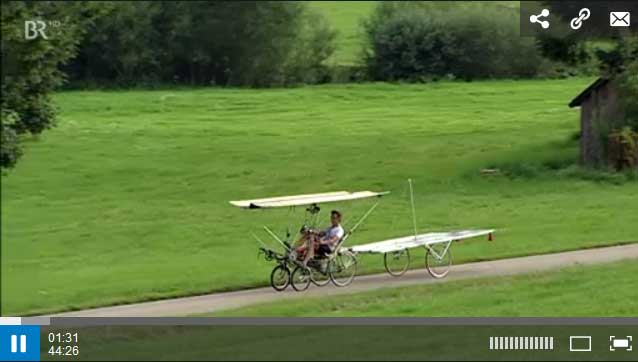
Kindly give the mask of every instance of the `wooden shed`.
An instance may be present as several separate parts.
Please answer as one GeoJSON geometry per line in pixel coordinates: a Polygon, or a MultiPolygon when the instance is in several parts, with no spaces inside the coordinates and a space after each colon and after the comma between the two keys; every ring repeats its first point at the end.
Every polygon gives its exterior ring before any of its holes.
{"type": "Polygon", "coordinates": [[[619,89],[614,79],[606,78],[598,78],[569,103],[569,107],[581,107],[580,126],[581,126],[580,143],[580,160],[581,164],[591,166],[597,166],[605,164],[609,161],[605,157],[604,149],[609,133],[620,125],[624,117],[620,102],[619,89]]]}

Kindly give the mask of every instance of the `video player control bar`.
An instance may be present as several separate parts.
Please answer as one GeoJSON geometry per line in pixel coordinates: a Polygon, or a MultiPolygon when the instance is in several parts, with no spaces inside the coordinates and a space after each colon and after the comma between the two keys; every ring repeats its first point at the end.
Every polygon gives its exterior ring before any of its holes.
{"type": "Polygon", "coordinates": [[[491,350],[554,350],[554,337],[548,336],[536,336],[532,337],[528,336],[523,337],[521,336],[507,336],[505,337],[502,336],[498,337],[490,337],[489,344],[491,350]]]}

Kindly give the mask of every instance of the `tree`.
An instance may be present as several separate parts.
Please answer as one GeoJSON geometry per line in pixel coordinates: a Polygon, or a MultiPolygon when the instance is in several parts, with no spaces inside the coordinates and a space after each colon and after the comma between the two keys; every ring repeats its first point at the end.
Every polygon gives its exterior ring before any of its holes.
{"type": "Polygon", "coordinates": [[[101,4],[111,9],[110,15],[97,21],[92,32],[81,45],[79,55],[66,69],[75,83],[92,82],[104,85],[132,86],[158,82],[265,87],[317,80],[323,63],[331,54],[334,34],[317,14],[313,14],[307,4],[298,2],[262,1],[205,1],[171,2],[136,1],[132,2],[110,2],[101,4]]]}
{"type": "Polygon", "coordinates": [[[109,14],[96,20],[91,26],[90,33],[85,36],[79,47],[77,56],[63,69],[69,76],[71,82],[90,82],[96,79],[110,79],[122,85],[134,84],[137,79],[155,79],[159,73],[159,62],[158,55],[162,50],[158,45],[158,39],[162,36],[154,27],[155,20],[164,2],[126,1],[121,2],[103,2],[99,4],[100,10],[109,14]]]}
{"type": "MultiPolygon", "coordinates": [[[[586,60],[587,56],[583,49],[592,39],[605,44],[607,46],[597,48],[594,55],[601,64],[601,75],[616,78],[621,86],[623,101],[629,121],[638,119],[638,58],[638,27],[614,28],[609,26],[607,17],[601,16],[591,18],[579,36],[572,35],[562,39],[547,37],[541,38],[540,42],[546,54],[556,59],[576,63],[586,60]],[[552,42],[561,44],[562,52],[551,51],[549,46],[552,42]]],[[[560,16],[563,20],[568,21],[580,10],[582,4],[576,2],[548,1],[546,3],[551,9],[552,13],[560,16]]],[[[638,14],[638,1],[623,1],[614,3],[615,7],[634,14],[638,14]]],[[[592,13],[605,14],[609,13],[609,5],[604,2],[593,2],[586,4],[592,13]]],[[[638,131],[638,121],[634,125],[634,129],[638,131]]]]}
{"type": "Polygon", "coordinates": [[[0,104],[2,141],[0,162],[0,167],[5,168],[14,166],[21,153],[19,142],[20,135],[27,133],[38,134],[54,125],[55,112],[49,96],[50,92],[64,81],[64,75],[58,67],[73,57],[86,25],[98,14],[89,3],[59,2],[2,2],[1,30],[2,34],[1,50],[2,64],[2,98],[0,104]],[[38,21],[38,26],[47,26],[33,40],[26,37],[25,28],[25,21],[38,21]]]}
{"type": "MultiPolygon", "coordinates": [[[[573,65],[587,61],[592,55],[585,50],[591,44],[593,40],[606,46],[597,48],[593,54],[600,63],[602,74],[611,75],[617,75],[623,72],[627,64],[636,58],[631,49],[635,49],[635,40],[638,35],[638,28],[634,27],[621,28],[609,26],[609,19],[605,16],[592,16],[587,22],[587,26],[561,37],[553,35],[544,35],[539,38],[539,44],[544,54],[553,59],[563,61],[573,65]]],[[[551,13],[556,15],[565,22],[569,22],[580,10],[583,4],[576,2],[554,1],[545,1],[546,6],[551,9],[551,13]]],[[[591,2],[586,4],[592,14],[608,14],[610,5],[605,2],[591,2]]],[[[625,1],[621,2],[615,1],[614,6],[624,11],[628,11],[633,14],[638,13],[638,1],[625,1]]]]}

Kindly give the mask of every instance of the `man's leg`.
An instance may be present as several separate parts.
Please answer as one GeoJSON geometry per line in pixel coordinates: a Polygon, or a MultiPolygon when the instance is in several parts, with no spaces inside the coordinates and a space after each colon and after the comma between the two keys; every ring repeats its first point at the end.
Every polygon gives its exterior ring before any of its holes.
{"type": "Polygon", "coordinates": [[[308,240],[311,236],[311,235],[307,233],[303,233],[297,240],[294,245],[295,249],[296,250],[300,252],[305,252],[305,248],[306,249],[308,244],[308,240]]]}
{"type": "Polygon", "coordinates": [[[308,238],[308,233],[305,232],[300,235],[300,237],[293,243],[293,247],[296,248],[301,248],[305,247],[307,238],[308,238]]]}
{"type": "Polygon", "coordinates": [[[307,238],[306,254],[302,265],[307,266],[308,261],[314,257],[315,250],[315,243],[317,238],[316,235],[312,234],[307,238]]]}

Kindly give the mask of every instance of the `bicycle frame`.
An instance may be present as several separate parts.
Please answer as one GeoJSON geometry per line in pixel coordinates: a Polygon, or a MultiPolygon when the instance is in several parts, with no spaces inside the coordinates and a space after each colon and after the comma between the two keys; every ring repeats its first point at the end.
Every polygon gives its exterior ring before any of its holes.
{"type": "Polygon", "coordinates": [[[426,244],[424,247],[438,260],[442,260],[445,256],[450,248],[452,243],[457,240],[452,240],[442,243],[436,243],[439,244],[445,244],[444,250],[443,250],[440,255],[430,244],[426,244]]]}

